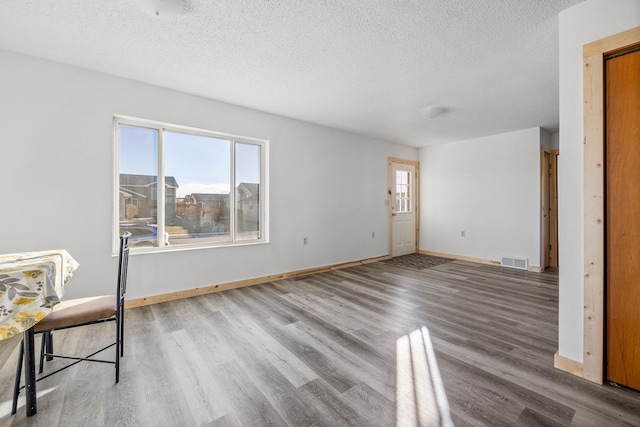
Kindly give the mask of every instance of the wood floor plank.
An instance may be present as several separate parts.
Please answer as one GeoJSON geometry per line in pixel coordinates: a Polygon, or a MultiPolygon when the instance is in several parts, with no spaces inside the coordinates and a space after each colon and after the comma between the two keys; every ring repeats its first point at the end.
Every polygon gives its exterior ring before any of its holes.
{"type": "Polygon", "coordinates": [[[285,327],[274,329],[270,329],[270,333],[312,369],[322,378],[339,392],[343,392],[351,388],[359,382],[356,376],[351,373],[339,360],[334,360],[328,357],[324,349],[318,349],[312,344],[312,340],[297,328],[290,328],[294,324],[290,324],[285,327]]]}
{"type": "Polygon", "coordinates": [[[367,425],[383,425],[388,426],[393,425],[395,412],[393,409],[395,404],[380,394],[375,390],[363,382],[350,389],[343,394],[365,418],[367,421],[367,425]]]}
{"type": "Polygon", "coordinates": [[[242,425],[253,425],[257,426],[276,425],[276,426],[287,425],[284,420],[255,385],[251,379],[236,361],[232,361],[221,364],[219,370],[221,377],[227,386],[225,388],[231,402],[235,409],[234,414],[238,419],[242,425]]]}
{"type": "Polygon", "coordinates": [[[233,302],[233,298],[229,298],[229,304],[226,309],[228,313],[221,311],[222,316],[215,321],[219,326],[219,332],[229,343],[233,343],[237,363],[249,377],[254,387],[259,391],[271,408],[290,425],[310,425],[317,417],[317,410],[298,396],[295,388],[281,372],[271,363],[269,359],[254,346],[251,335],[236,312],[238,308],[233,302]]]}
{"type": "Polygon", "coordinates": [[[218,384],[211,372],[217,370],[218,364],[211,365],[185,329],[170,332],[168,341],[165,351],[176,375],[181,391],[184,396],[190,411],[193,415],[196,425],[202,425],[217,419],[231,412],[232,408],[224,393],[220,393],[218,384]]]}
{"type": "Polygon", "coordinates": [[[393,371],[385,371],[383,366],[379,367],[368,363],[343,347],[337,345],[334,341],[310,328],[305,327],[304,323],[295,323],[285,327],[291,331],[295,330],[295,333],[306,346],[312,347],[323,354],[326,360],[331,360],[336,367],[343,372],[349,372],[351,376],[358,378],[361,382],[365,383],[391,401],[395,401],[395,394],[393,380],[393,371]]]}
{"type": "Polygon", "coordinates": [[[244,316],[240,318],[244,325],[249,336],[253,339],[252,343],[258,352],[262,353],[283,376],[296,388],[301,386],[319,377],[317,373],[295,356],[295,355],[269,334],[248,316],[244,316]]]}
{"type": "Polygon", "coordinates": [[[371,425],[366,415],[359,411],[345,398],[344,394],[340,393],[321,378],[306,384],[298,389],[298,392],[302,398],[311,403],[320,411],[322,423],[318,423],[318,425],[329,425],[338,426],[342,425],[359,426],[366,426],[371,425]]]}

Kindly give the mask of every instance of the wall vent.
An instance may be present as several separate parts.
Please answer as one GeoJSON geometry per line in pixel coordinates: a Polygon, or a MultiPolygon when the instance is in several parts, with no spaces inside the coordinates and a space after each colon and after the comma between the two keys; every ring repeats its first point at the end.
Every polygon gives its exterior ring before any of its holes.
{"type": "Polygon", "coordinates": [[[502,256],[501,262],[501,266],[506,267],[519,269],[528,270],[528,259],[519,257],[507,256],[502,256]]]}

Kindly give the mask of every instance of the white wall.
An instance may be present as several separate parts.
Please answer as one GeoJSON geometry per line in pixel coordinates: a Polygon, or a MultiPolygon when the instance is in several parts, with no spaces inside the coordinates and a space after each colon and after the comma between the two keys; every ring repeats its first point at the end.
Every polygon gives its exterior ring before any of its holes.
{"type": "Polygon", "coordinates": [[[420,249],[425,250],[499,261],[503,255],[508,255],[528,258],[531,266],[540,266],[540,160],[541,132],[547,133],[538,127],[525,130],[447,144],[420,148],[421,197],[420,249]],[[467,237],[460,237],[463,229],[467,237]]]}
{"type": "Polygon", "coordinates": [[[553,150],[558,150],[559,148],[559,133],[557,132],[551,134],[551,147],[549,147],[553,150]]]}
{"type": "Polygon", "coordinates": [[[113,292],[117,263],[110,253],[113,224],[113,114],[120,114],[270,140],[270,244],[131,255],[128,297],[133,298],[386,255],[388,251],[387,158],[391,156],[417,160],[417,149],[390,143],[247,109],[161,88],[0,50],[0,129],[2,201],[0,216],[0,253],[66,248],[81,265],[66,289],[66,295],[73,297],[113,292]],[[302,236],[308,236],[309,244],[302,246],[302,236]]]}
{"type": "MultiPolygon", "coordinates": [[[[557,149],[557,144],[554,148],[554,140],[553,134],[549,132],[544,129],[540,128],[540,146],[541,150],[547,151],[549,152],[554,149],[557,149]]],[[[555,140],[556,143],[558,141],[556,140],[555,140]]]]}
{"type": "Polygon", "coordinates": [[[584,271],[583,226],[583,68],[582,49],[583,45],[635,27],[640,25],[640,0],[590,0],[559,13],[560,95],[560,144],[558,188],[559,206],[559,260],[560,264],[559,319],[559,355],[579,361],[583,361],[583,277],[584,271]]]}

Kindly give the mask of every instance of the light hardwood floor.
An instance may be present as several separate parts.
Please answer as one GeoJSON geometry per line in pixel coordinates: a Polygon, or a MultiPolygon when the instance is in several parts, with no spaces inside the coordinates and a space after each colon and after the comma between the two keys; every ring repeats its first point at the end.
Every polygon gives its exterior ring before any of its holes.
{"type": "MultiPolygon", "coordinates": [[[[420,269],[420,263],[381,262],[161,304],[127,310],[126,341],[120,384],[115,385],[112,366],[84,363],[39,383],[38,414],[26,420],[23,405],[16,416],[9,415],[16,358],[15,342],[0,343],[0,425],[25,426],[339,426],[343,425],[392,426],[396,424],[396,389],[398,340],[425,325],[429,330],[454,423],[458,426],[476,425],[499,426],[597,426],[640,425],[640,393],[610,385],[600,386],[553,368],[553,355],[557,350],[558,278],[555,272],[541,274],[457,261],[420,269]]],[[[80,330],[56,333],[56,349],[80,350],[105,339],[109,325],[97,325],[87,335],[80,330]]]]}

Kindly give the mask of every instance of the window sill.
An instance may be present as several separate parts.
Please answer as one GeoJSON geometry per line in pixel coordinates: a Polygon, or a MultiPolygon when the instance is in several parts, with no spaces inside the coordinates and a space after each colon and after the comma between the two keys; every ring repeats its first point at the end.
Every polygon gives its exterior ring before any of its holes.
{"type": "MultiPolygon", "coordinates": [[[[269,241],[265,240],[256,241],[238,242],[225,244],[207,245],[190,245],[168,246],[160,248],[158,247],[130,247],[130,256],[155,254],[160,253],[176,252],[200,250],[237,247],[252,246],[269,244],[269,241]]],[[[117,252],[111,256],[114,257],[118,257],[117,252]]]]}

